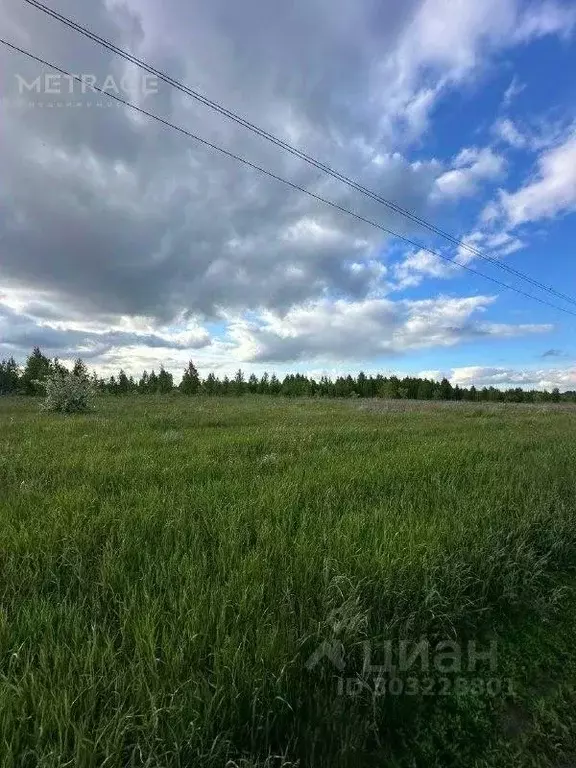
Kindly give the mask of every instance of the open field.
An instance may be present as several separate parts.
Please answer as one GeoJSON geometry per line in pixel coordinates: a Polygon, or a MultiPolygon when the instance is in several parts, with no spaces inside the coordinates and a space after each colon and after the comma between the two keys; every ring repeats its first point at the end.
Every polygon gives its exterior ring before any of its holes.
{"type": "Polygon", "coordinates": [[[571,648],[576,625],[576,600],[572,589],[576,552],[576,409],[568,407],[471,405],[398,408],[382,402],[288,400],[259,397],[212,399],[169,397],[100,398],[95,414],[70,417],[39,413],[35,399],[0,399],[0,591],[0,766],[226,766],[411,766],[569,766],[576,756],[576,652],[571,648]],[[383,677],[401,681],[375,695],[365,656],[378,665],[390,641],[395,652],[399,639],[430,644],[452,641],[484,650],[493,642],[498,655],[472,669],[411,667],[383,677]]]}

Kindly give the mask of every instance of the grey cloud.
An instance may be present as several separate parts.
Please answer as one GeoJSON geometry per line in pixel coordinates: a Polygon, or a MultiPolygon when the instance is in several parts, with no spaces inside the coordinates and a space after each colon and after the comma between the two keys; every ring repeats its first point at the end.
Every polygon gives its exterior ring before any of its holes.
{"type": "Polygon", "coordinates": [[[224,99],[236,112],[255,116],[270,129],[284,132],[286,119],[292,116],[304,127],[307,141],[314,139],[326,151],[331,140],[342,131],[351,134],[356,129],[364,136],[366,129],[366,114],[362,114],[368,101],[362,98],[375,83],[378,67],[420,5],[420,0],[410,0],[401,4],[378,0],[342,1],[336,10],[331,0],[298,1],[289,4],[269,3],[262,0],[249,0],[240,4],[232,4],[225,0],[183,2],[170,0],[160,7],[150,0],[139,4],[145,19],[150,18],[162,26],[163,35],[191,52],[187,66],[190,79],[216,98],[224,99]]]}
{"type": "MultiPolygon", "coordinates": [[[[6,116],[9,122],[14,122],[24,148],[30,140],[40,140],[48,146],[65,146],[70,152],[79,152],[85,147],[99,156],[114,161],[124,158],[137,159],[142,136],[117,108],[88,108],[87,103],[95,104],[102,99],[93,95],[82,95],[75,86],[73,102],[82,102],[85,108],[66,108],[50,106],[68,99],[68,95],[56,96],[45,92],[43,86],[39,93],[19,90],[19,77],[30,83],[36,78],[56,73],[20,55],[2,48],[0,55],[4,77],[3,96],[7,103],[6,116]]],[[[108,74],[119,80],[123,70],[119,60],[105,49],[99,49],[80,35],[25,4],[1,0],[0,7],[3,17],[8,19],[12,30],[11,41],[41,58],[50,61],[74,74],[95,76],[102,84],[108,74]]],[[[135,45],[142,40],[143,33],[138,17],[125,10],[109,10],[101,0],[83,6],[82,14],[78,14],[78,4],[70,0],[65,0],[51,6],[72,18],[79,17],[84,24],[105,37],[113,39],[121,45],[135,45]]],[[[66,84],[62,81],[62,88],[66,91],[66,84]]]]}
{"type": "MultiPolygon", "coordinates": [[[[295,303],[330,293],[357,298],[369,292],[374,276],[350,267],[378,251],[383,237],[378,233],[168,130],[117,108],[53,108],[10,104],[7,109],[3,141],[4,169],[0,182],[2,263],[0,274],[12,281],[58,294],[62,304],[93,316],[112,314],[141,314],[167,321],[184,311],[214,317],[224,310],[270,307],[285,311],[295,303]],[[338,235],[326,244],[283,239],[281,233],[305,218],[314,218],[338,235]]],[[[373,69],[409,19],[417,1],[401,5],[345,1],[335,15],[325,0],[271,7],[262,0],[253,0],[237,9],[228,3],[163,3],[161,17],[156,3],[118,12],[99,0],[79,13],[76,2],[61,0],[55,7],[125,47],[129,47],[275,131],[302,130],[304,146],[404,204],[422,210],[439,168],[433,163],[411,166],[398,155],[386,155],[382,166],[371,165],[354,142],[374,139],[375,116],[361,113],[370,102],[373,69]]],[[[384,211],[306,166],[162,85],[159,94],[149,96],[145,106],[314,191],[385,223],[384,211]]],[[[110,54],[27,6],[1,2],[17,43],[76,72],[117,73],[121,65],[110,54]]],[[[3,50],[0,55],[13,91],[14,74],[23,72],[30,78],[41,69],[3,50]]]]}
{"type": "Polygon", "coordinates": [[[0,354],[5,355],[15,354],[20,358],[34,346],[40,346],[47,354],[67,358],[79,355],[87,359],[97,358],[112,349],[140,346],[156,349],[167,349],[178,350],[199,349],[209,346],[211,342],[207,333],[199,329],[197,333],[188,335],[184,340],[152,333],[139,333],[114,330],[103,332],[98,332],[51,325],[39,322],[29,315],[18,313],[0,305],[0,354]]]}
{"type": "MultiPolygon", "coordinates": [[[[14,85],[17,72],[30,78],[42,71],[37,66],[1,49],[5,99],[0,187],[0,277],[14,285],[50,293],[61,312],[104,321],[119,315],[140,315],[165,325],[182,316],[213,318],[268,309],[287,316],[295,305],[329,296],[360,302],[376,288],[384,290],[372,262],[380,259],[385,235],[252,171],[155,123],[118,108],[50,108],[16,103],[14,85]]],[[[402,205],[424,215],[442,166],[433,160],[410,164],[396,152],[393,138],[382,129],[390,65],[400,78],[410,64],[397,61],[398,43],[423,5],[422,0],[341,0],[335,10],[332,0],[296,0],[290,3],[169,0],[129,0],[123,5],[98,0],[80,5],[74,0],[53,0],[54,7],[295,144],[402,205]]],[[[161,84],[159,94],[146,96],[146,108],[312,191],[402,232],[405,221],[161,84]]],[[[102,49],[23,4],[0,0],[3,20],[14,42],[73,71],[104,76],[122,72],[124,65],[102,49]]],[[[44,326],[22,328],[16,317],[5,333],[26,342],[34,334],[55,334],[44,326]]],[[[49,339],[58,348],[73,348],[81,339],[65,335],[49,339]]],[[[463,49],[477,43],[459,40],[463,49]]]]}

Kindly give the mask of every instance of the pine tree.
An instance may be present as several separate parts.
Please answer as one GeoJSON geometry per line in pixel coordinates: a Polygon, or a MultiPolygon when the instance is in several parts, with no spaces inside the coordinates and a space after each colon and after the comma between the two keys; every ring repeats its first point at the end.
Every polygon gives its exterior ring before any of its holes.
{"type": "Polygon", "coordinates": [[[294,394],[293,387],[293,383],[294,379],[293,375],[289,374],[284,377],[284,378],[281,384],[281,394],[286,397],[292,396],[294,394]]]}
{"type": "Polygon", "coordinates": [[[140,393],[144,394],[148,393],[149,389],[149,378],[148,374],[145,369],[138,383],[138,389],[140,393]]]}
{"type": "Polygon", "coordinates": [[[236,396],[240,396],[244,394],[245,386],[245,382],[244,375],[241,369],[239,369],[236,374],[234,380],[234,384],[233,391],[236,396]]]}
{"type": "Polygon", "coordinates": [[[13,357],[12,357],[7,360],[2,360],[0,364],[0,395],[5,395],[14,394],[18,391],[20,382],[20,373],[19,368],[13,357]]]}
{"type": "Polygon", "coordinates": [[[158,377],[153,369],[149,376],[148,381],[148,392],[152,394],[157,393],[158,389],[158,377]]]}
{"type": "Polygon", "coordinates": [[[158,376],[158,391],[162,394],[166,394],[172,391],[173,387],[173,378],[172,374],[168,372],[162,366],[158,376]]]}
{"type": "Polygon", "coordinates": [[[106,388],[106,384],[105,380],[99,377],[97,373],[93,371],[90,378],[91,383],[93,388],[95,392],[105,392],[106,388]]]}
{"type": "Polygon", "coordinates": [[[188,395],[193,395],[197,394],[200,388],[200,380],[197,369],[192,361],[189,361],[188,365],[184,372],[179,388],[182,393],[188,395]]]}
{"type": "Polygon", "coordinates": [[[330,379],[326,376],[322,376],[320,380],[319,387],[319,393],[321,397],[327,397],[331,396],[333,387],[330,379]]]}
{"type": "Polygon", "coordinates": [[[445,376],[440,383],[439,392],[439,396],[441,400],[451,400],[453,397],[453,391],[452,386],[448,380],[445,376]]]}
{"type": "Polygon", "coordinates": [[[381,384],[378,393],[379,397],[386,399],[399,399],[400,395],[399,388],[400,390],[400,380],[395,376],[393,376],[388,379],[384,379],[381,384]]]}
{"type": "Polygon", "coordinates": [[[419,400],[428,400],[432,399],[434,389],[433,382],[424,379],[419,381],[416,397],[419,400]]]}
{"type": "Polygon", "coordinates": [[[85,382],[89,380],[89,372],[87,366],[81,358],[77,358],[75,361],[72,373],[81,380],[85,382]]]}
{"type": "Polygon", "coordinates": [[[210,372],[207,377],[202,386],[203,391],[208,395],[212,396],[218,393],[219,387],[220,385],[213,372],[210,372]]]}
{"type": "Polygon", "coordinates": [[[273,373],[270,379],[269,388],[270,394],[274,395],[278,395],[280,393],[282,386],[280,382],[275,373],[273,373]]]}
{"type": "Polygon", "coordinates": [[[368,385],[367,378],[364,372],[360,371],[358,375],[355,387],[355,391],[357,392],[360,397],[364,397],[368,396],[368,385]]]}
{"type": "Polygon", "coordinates": [[[52,372],[61,376],[65,376],[68,372],[67,368],[61,363],[56,356],[51,363],[52,372]]]}
{"type": "Polygon", "coordinates": [[[117,386],[117,390],[119,394],[128,394],[130,390],[129,380],[126,374],[122,368],[119,373],[117,386]]]}
{"type": "Polygon", "coordinates": [[[39,347],[35,347],[31,355],[28,357],[22,378],[23,390],[25,394],[32,395],[43,394],[43,389],[42,382],[50,375],[52,367],[49,359],[43,355],[39,347]]]}

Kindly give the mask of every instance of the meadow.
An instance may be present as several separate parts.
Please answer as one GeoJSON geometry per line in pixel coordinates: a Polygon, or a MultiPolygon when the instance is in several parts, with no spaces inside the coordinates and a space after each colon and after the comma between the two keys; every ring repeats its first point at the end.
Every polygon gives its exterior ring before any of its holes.
{"type": "Polygon", "coordinates": [[[566,405],[395,404],[377,401],[265,398],[212,398],[176,396],[100,396],[93,414],[67,416],[39,412],[36,398],[0,398],[0,765],[17,767],[278,767],[567,766],[576,756],[576,678],[574,570],[576,563],[576,408],[566,405]],[[438,643],[497,648],[497,659],[485,659],[474,670],[412,667],[383,675],[384,689],[375,690],[366,662],[366,648],[374,665],[388,648],[423,641],[436,648],[438,643]]]}

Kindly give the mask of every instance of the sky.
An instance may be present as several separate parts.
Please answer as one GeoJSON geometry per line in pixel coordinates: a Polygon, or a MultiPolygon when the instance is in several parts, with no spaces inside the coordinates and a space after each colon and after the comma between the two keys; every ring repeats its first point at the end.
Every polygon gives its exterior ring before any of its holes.
{"type": "Polygon", "coordinates": [[[473,247],[476,253],[441,238],[271,144],[160,81],[145,80],[137,68],[22,1],[0,0],[2,37],[65,70],[86,77],[155,114],[415,242],[409,244],[241,164],[161,124],[55,75],[54,70],[0,46],[1,95],[0,158],[0,356],[23,360],[34,345],[66,362],[80,356],[103,375],[166,368],[178,376],[190,358],[203,375],[269,371],[335,375],[358,371],[447,377],[461,385],[576,389],[575,304],[545,292],[500,267],[507,266],[576,299],[576,3],[565,0],[298,0],[291,2],[208,0],[50,0],[50,6],[277,136],[473,247]],[[551,307],[514,291],[513,287],[557,306],[551,307]]]}

